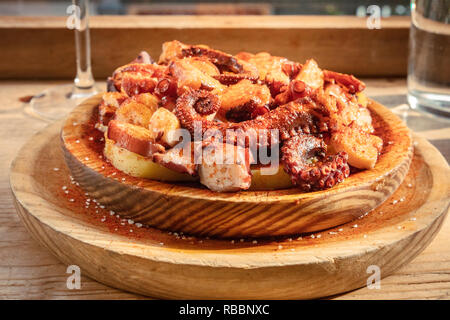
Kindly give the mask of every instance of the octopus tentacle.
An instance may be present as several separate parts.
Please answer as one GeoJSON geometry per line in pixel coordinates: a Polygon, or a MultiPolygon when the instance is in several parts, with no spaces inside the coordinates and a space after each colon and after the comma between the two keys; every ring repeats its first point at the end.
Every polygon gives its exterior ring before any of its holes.
{"type": "Polygon", "coordinates": [[[193,134],[195,127],[195,122],[201,122],[202,134],[209,128],[214,126],[215,122],[206,119],[204,116],[216,112],[220,107],[220,101],[217,95],[205,90],[189,90],[183,94],[177,99],[174,111],[182,126],[188,130],[193,134]]]}
{"type": "Polygon", "coordinates": [[[177,91],[177,80],[172,77],[166,76],[158,81],[155,88],[155,94],[161,98],[166,96],[175,97],[176,97],[177,91]]]}
{"type": "Polygon", "coordinates": [[[188,57],[205,57],[208,59],[221,70],[231,72],[229,73],[223,73],[218,75],[214,75],[213,78],[226,85],[234,84],[244,79],[247,79],[254,82],[259,79],[259,74],[257,68],[253,65],[224,52],[201,46],[190,46],[187,48],[183,48],[181,51],[183,56],[188,57]]]}
{"type": "Polygon", "coordinates": [[[295,136],[284,142],[281,149],[283,162],[285,171],[291,176],[292,183],[304,191],[320,190],[330,188],[341,182],[350,175],[350,169],[347,163],[348,155],[344,152],[340,152],[334,155],[326,156],[326,145],[323,140],[311,135],[302,135],[295,136]]]}
{"type": "Polygon", "coordinates": [[[244,72],[242,64],[238,63],[238,59],[231,55],[218,50],[213,49],[201,46],[190,46],[187,48],[182,49],[182,55],[186,57],[197,56],[203,56],[208,58],[212,63],[216,65],[220,68],[224,68],[232,72],[239,73],[244,72]]]}
{"type": "Polygon", "coordinates": [[[330,82],[335,82],[341,85],[347,89],[349,93],[353,94],[359,92],[363,91],[365,89],[365,85],[364,82],[363,82],[352,75],[340,73],[332,71],[327,70],[323,70],[324,80],[330,82]]]}
{"type": "Polygon", "coordinates": [[[237,74],[231,73],[226,73],[228,74],[224,74],[214,75],[213,78],[214,78],[223,84],[228,85],[236,84],[238,82],[245,79],[255,82],[259,79],[257,74],[247,73],[235,73],[237,74]]]}
{"type": "Polygon", "coordinates": [[[271,130],[278,130],[279,134],[279,139],[282,141],[296,135],[300,132],[317,133],[316,120],[312,110],[318,106],[309,98],[300,99],[279,107],[253,119],[237,123],[228,123],[206,120],[200,111],[199,106],[204,105],[208,105],[211,110],[216,110],[220,104],[218,97],[210,92],[202,90],[192,90],[185,93],[178,98],[176,104],[175,113],[183,127],[194,133],[195,122],[199,121],[201,125],[202,133],[209,129],[219,130],[222,134],[224,138],[233,139],[233,141],[225,141],[229,143],[236,143],[236,136],[231,135],[227,135],[227,130],[245,134],[250,134],[259,133],[260,130],[266,130],[267,139],[259,143],[270,144],[271,130]]]}
{"type": "Polygon", "coordinates": [[[225,116],[227,120],[235,122],[240,122],[253,119],[266,113],[270,111],[268,107],[259,103],[258,99],[251,99],[246,103],[242,105],[237,106],[227,111],[225,116]]]}

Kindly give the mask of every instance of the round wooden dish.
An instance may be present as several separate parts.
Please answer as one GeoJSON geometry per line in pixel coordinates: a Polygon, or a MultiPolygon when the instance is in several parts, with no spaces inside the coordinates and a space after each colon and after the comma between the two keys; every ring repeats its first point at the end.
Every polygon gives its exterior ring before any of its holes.
{"type": "Polygon", "coordinates": [[[366,285],[368,265],[379,266],[383,278],[413,258],[426,247],[438,231],[446,215],[450,200],[450,170],[445,160],[433,146],[423,139],[417,137],[413,160],[405,180],[387,201],[360,219],[322,232],[308,235],[261,239],[209,239],[165,232],[154,228],[141,228],[110,214],[109,209],[101,207],[69,178],[70,173],[65,164],[58,139],[61,123],[56,123],[33,137],[20,151],[11,167],[10,180],[18,213],[30,233],[64,263],[79,265],[82,273],[108,285],[153,297],[195,299],[289,299],[322,297],[341,293],[366,285]]]}
{"type": "Polygon", "coordinates": [[[129,176],[117,170],[101,157],[103,145],[95,142],[101,138],[93,127],[101,96],[99,95],[78,106],[69,116],[62,129],[61,135],[65,158],[75,180],[101,203],[118,213],[139,222],[162,229],[196,235],[216,237],[234,237],[249,236],[253,237],[286,235],[321,230],[348,222],[374,209],[389,197],[399,186],[408,171],[412,155],[412,138],[409,130],[398,117],[378,103],[371,101],[369,106],[385,142],[384,150],[374,169],[353,174],[347,179],[336,187],[320,192],[303,193],[297,188],[269,191],[245,191],[234,193],[215,193],[197,184],[167,183],[129,176]]]}

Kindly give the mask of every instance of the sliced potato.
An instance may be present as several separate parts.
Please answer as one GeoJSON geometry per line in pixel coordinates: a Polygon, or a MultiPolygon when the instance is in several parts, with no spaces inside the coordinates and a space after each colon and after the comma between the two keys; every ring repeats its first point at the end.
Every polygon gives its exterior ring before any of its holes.
{"type": "Polygon", "coordinates": [[[355,95],[357,96],[357,100],[360,105],[364,107],[367,107],[368,103],[368,99],[364,92],[359,92],[355,95]]]}
{"type": "Polygon", "coordinates": [[[144,93],[132,97],[133,100],[144,105],[148,108],[153,112],[154,112],[158,109],[160,101],[160,99],[156,96],[150,93],[144,93]]]}
{"type": "Polygon", "coordinates": [[[382,144],[382,139],[374,135],[369,134],[365,132],[354,129],[345,126],[341,131],[334,132],[329,143],[336,152],[345,151],[348,155],[348,162],[351,166],[362,169],[370,169],[374,167],[377,161],[379,151],[381,150],[382,144]]]}
{"type": "Polygon", "coordinates": [[[195,178],[186,174],[182,174],[166,168],[160,165],[155,163],[150,159],[137,154],[115,145],[114,141],[109,139],[105,139],[104,155],[112,164],[115,168],[135,177],[146,178],[161,181],[168,181],[172,182],[183,181],[195,181],[195,178]]]}
{"type": "Polygon", "coordinates": [[[324,82],[324,78],[322,70],[319,68],[317,62],[313,59],[309,59],[303,66],[301,70],[297,76],[296,75],[296,80],[298,80],[302,81],[307,85],[313,89],[317,89],[323,87],[324,82]]]}
{"type": "Polygon", "coordinates": [[[168,146],[173,146],[179,142],[179,138],[176,134],[176,130],[181,128],[180,123],[178,119],[175,114],[162,107],[157,109],[150,119],[148,128],[152,133],[155,138],[162,137],[158,139],[168,146]]]}
{"type": "Polygon", "coordinates": [[[252,178],[252,182],[249,190],[273,190],[290,188],[293,186],[291,180],[290,176],[284,171],[283,165],[280,164],[276,173],[272,175],[263,175],[261,171],[261,166],[252,166],[251,168],[252,178]]]}
{"type": "Polygon", "coordinates": [[[150,119],[153,114],[154,110],[152,110],[145,105],[132,99],[127,99],[117,110],[115,114],[114,119],[121,122],[124,122],[139,126],[145,127],[145,128],[149,126],[150,119]]]}

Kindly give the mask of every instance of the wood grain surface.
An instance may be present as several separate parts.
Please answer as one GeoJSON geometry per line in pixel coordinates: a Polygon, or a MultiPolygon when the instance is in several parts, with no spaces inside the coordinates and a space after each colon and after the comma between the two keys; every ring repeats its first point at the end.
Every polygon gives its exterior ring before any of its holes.
{"type": "Polygon", "coordinates": [[[86,194],[69,175],[57,138],[63,122],[57,122],[37,134],[21,149],[11,167],[11,185],[20,217],[31,234],[63,262],[76,264],[90,277],[114,287],[159,298],[188,299],[304,299],[324,297],[341,293],[366,285],[368,266],[377,266],[385,277],[420,253],[439,231],[450,204],[450,170],[445,160],[435,148],[424,139],[416,137],[413,162],[404,183],[384,204],[358,220],[321,232],[278,238],[246,238],[227,240],[201,238],[137,226],[132,222],[114,215],[90,194],[86,194]]]}
{"type": "Polygon", "coordinates": [[[101,94],[84,101],[70,114],[61,131],[61,135],[65,158],[73,176],[85,191],[112,210],[125,217],[165,230],[214,237],[255,237],[288,235],[321,230],[345,223],[365,214],[385,201],[399,186],[408,171],[412,155],[412,140],[410,131],[401,120],[386,108],[374,101],[370,101],[368,108],[376,120],[376,125],[384,141],[383,152],[374,168],[353,174],[343,182],[330,189],[316,192],[302,193],[296,188],[266,191],[246,191],[231,193],[217,193],[209,190],[198,184],[177,184],[132,177],[114,168],[103,158],[103,137],[94,129],[92,119],[97,119],[97,107],[101,100],[101,94]]]}
{"type": "MultiPolygon", "coordinates": [[[[46,249],[37,244],[30,236],[16,214],[9,188],[9,165],[19,149],[36,131],[45,127],[47,123],[28,116],[27,105],[19,101],[20,97],[37,94],[44,89],[61,82],[11,81],[2,81],[0,85],[0,95],[2,99],[0,103],[0,135],[5,138],[0,139],[0,146],[3,151],[0,155],[0,235],[1,242],[0,259],[0,298],[5,299],[145,299],[145,297],[108,287],[82,274],[81,290],[69,290],[66,286],[67,276],[66,271],[67,265],[60,262],[46,249]]],[[[431,244],[414,260],[382,280],[380,290],[371,290],[364,288],[334,297],[334,299],[448,299],[450,295],[450,220],[446,218],[441,230],[431,244]]],[[[430,118],[409,109],[405,104],[406,83],[404,79],[364,79],[368,86],[367,91],[368,95],[391,107],[396,106],[395,111],[414,131],[427,138],[443,153],[447,160],[450,159],[450,127],[448,122],[434,118],[430,118]]]]}
{"type": "MultiPolygon", "coordinates": [[[[366,18],[359,18],[352,16],[173,16],[95,16],[90,18],[92,53],[92,68],[97,79],[105,79],[119,66],[123,65],[134,59],[141,50],[147,50],[154,58],[159,56],[163,42],[175,39],[192,44],[202,43],[233,54],[243,51],[256,52],[264,51],[304,63],[306,59],[314,57],[322,68],[363,76],[402,76],[406,74],[409,26],[409,17],[391,17],[381,20],[381,29],[368,29],[366,18]]],[[[66,17],[0,17],[0,79],[39,79],[72,78],[75,72],[74,38],[73,31],[66,27],[66,17]]]]}

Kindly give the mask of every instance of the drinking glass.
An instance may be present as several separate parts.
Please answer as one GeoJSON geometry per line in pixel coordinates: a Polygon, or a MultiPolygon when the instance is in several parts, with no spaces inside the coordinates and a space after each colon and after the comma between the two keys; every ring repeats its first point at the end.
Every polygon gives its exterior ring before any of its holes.
{"type": "Polygon", "coordinates": [[[410,32],[410,42],[408,68],[408,101],[411,107],[415,109],[419,109],[450,118],[450,0],[412,0],[411,5],[411,16],[412,22],[410,32]]]}
{"type": "Polygon", "coordinates": [[[75,19],[78,19],[74,29],[75,35],[76,61],[76,76],[73,84],[63,85],[52,87],[33,97],[30,102],[30,108],[33,114],[38,117],[47,120],[55,120],[63,117],[72,110],[75,106],[88,97],[98,92],[92,73],[91,66],[90,44],[89,25],[89,0],[72,0],[73,7],[75,11],[75,19]]]}

